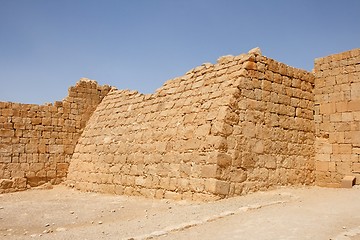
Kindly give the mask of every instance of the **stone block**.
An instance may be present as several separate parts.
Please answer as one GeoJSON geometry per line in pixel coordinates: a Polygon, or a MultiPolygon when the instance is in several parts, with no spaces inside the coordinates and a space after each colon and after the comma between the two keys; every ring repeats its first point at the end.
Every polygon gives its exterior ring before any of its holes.
{"type": "Polygon", "coordinates": [[[354,144],[360,145],[360,131],[355,131],[351,132],[351,142],[354,144]]]}
{"type": "Polygon", "coordinates": [[[360,111],[360,98],[359,100],[355,100],[349,101],[348,106],[349,111],[360,111]]]}
{"type": "Polygon", "coordinates": [[[11,177],[14,178],[23,178],[25,176],[25,172],[23,171],[18,170],[16,171],[12,171],[11,173],[11,177]]]}
{"type": "Polygon", "coordinates": [[[331,102],[333,103],[325,103],[320,105],[320,114],[331,114],[336,112],[336,106],[335,102],[331,102]]]}
{"type": "Polygon", "coordinates": [[[344,188],[352,188],[352,187],[355,183],[355,177],[353,176],[345,176],[341,181],[341,187],[344,188]]]}
{"type": "Polygon", "coordinates": [[[315,163],[315,167],[316,171],[326,172],[329,171],[329,162],[325,161],[326,162],[322,161],[316,161],[315,163]]]}
{"type": "Polygon", "coordinates": [[[8,189],[12,188],[13,184],[13,181],[9,179],[0,179],[0,189],[8,189]]]}
{"type": "Polygon", "coordinates": [[[355,119],[353,119],[353,114],[349,112],[345,113],[342,113],[341,116],[341,120],[344,122],[351,122],[355,119]]]}
{"type": "Polygon", "coordinates": [[[15,131],[10,129],[0,129],[0,137],[2,138],[9,137],[13,137],[15,133],[15,131]]]}
{"type": "Polygon", "coordinates": [[[246,181],[247,177],[247,171],[246,171],[242,169],[237,169],[233,171],[232,171],[230,175],[231,181],[239,183],[243,183],[242,182],[246,181]]]}
{"type": "Polygon", "coordinates": [[[205,165],[201,167],[201,177],[206,178],[213,178],[217,177],[218,167],[217,165],[205,165]]]}
{"type": "Polygon", "coordinates": [[[223,181],[215,179],[209,179],[205,180],[205,190],[211,193],[218,195],[226,195],[229,193],[230,187],[230,183],[226,181],[223,181]]]}
{"type": "Polygon", "coordinates": [[[178,201],[182,199],[182,197],[180,193],[178,193],[170,191],[166,191],[164,194],[164,198],[167,199],[176,200],[178,201]]]}
{"type": "Polygon", "coordinates": [[[227,167],[231,165],[232,161],[232,156],[226,153],[220,153],[222,152],[218,153],[217,152],[216,160],[217,158],[217,163],[219,167],[227,167]]]}

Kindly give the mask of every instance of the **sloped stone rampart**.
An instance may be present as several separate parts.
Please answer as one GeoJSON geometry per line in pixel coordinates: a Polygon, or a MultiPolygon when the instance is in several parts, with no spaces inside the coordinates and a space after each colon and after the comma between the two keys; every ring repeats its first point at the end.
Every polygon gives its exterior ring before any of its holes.
{"type": "Polygon", "coordinates": [[[258,49],[245,55],[221,57],[215,65],[207,64],[194,68],[183,76],[166,82],[155,94],[145,95],[130,91],[112,90],[103,100],[90,119],[77,145],[71,161],[68,177],[69,183],[82,190],[161,198],[203,200],[211,200],[268,188],[274,185],[304,184],[313,182],[314,128],[312,111],[313,107],[313,88],[314,78],[311,73],[286,66],[261,55],[258,49]]]}
{"type": "Polygon", "coordinates": [[[107,86],[99,86],[96,82],[85,79],[81,79],[75,86],[69,89],[69,95],[62,101],[58,101],[53,104],[41,105],[6,102],[0,102],[0,193],[24,190],[29,187],[37,186],[46,182],[50,182],[55,184],[64,180],[68,171],[69,162],[78,139],[90,116],[102,99],[111,88],[107,86]]]}

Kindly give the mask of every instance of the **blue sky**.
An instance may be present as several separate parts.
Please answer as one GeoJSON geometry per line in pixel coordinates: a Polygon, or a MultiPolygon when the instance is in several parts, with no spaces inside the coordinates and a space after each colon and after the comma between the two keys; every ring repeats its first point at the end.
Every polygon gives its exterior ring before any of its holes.
{"type": "Polygon", "coordinates": [[[312,70],[314,58],[328,55],[360,47],[360,0],[259,0],[255,1],[231,0],[59,0],[0,0],[0,101],[7,101],[39,104],[61,100],[67,96],[67,89],[83,77],[97,80],[101,84],[107,84],[122,89],[131,89],[146,93],[152,93],[166,81],[183,74],[189,70],[205,62],[215,63],[221,55],[238,55],[258,46],[262,49],[263,54],[292,66],[308,70],[312,70]]]}

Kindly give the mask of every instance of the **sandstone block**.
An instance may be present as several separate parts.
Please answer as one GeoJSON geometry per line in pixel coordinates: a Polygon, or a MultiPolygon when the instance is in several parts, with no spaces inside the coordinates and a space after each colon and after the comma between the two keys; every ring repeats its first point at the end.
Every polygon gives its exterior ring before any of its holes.
{"type": "Polygon", "coordinates": [[[9,179],[0,179],[0,189],[10,189],[13,185],[13,181],[9,179]]]}
{"type": "Polygon", "coordinates": [[[229,192],[230,187],[230,183],[225,181],[221,181],[216,179],[209,179],[205,180],[205,190],[211,193],[219,195],[227,195],[229,192]]]}
{"type": "Polygon", "coordinates": [[[25,176],[25,172],[24,171],[20,171],[19,170],[15,171],[12,171],[11,173],[11,177],[14,178],[23,178],[25,176]]]}
{"type": "Polygon", "coordinates": [[[325,103],[320,105],[320,113],[323,114],[331,114],[336,112],[336,106],[335,102],[331,102],[333,103],[325,103]]]}
{"type": "Polygon", "coordinates": [[[315,168],[317,171],[321,171],[325,172],[329,170],[329,162],[325,161],[326,162],[322,161],[316,161],[315,164],[315,168]]]}
{"type": "Polygon", "coordinates": [[[360,131],[352,131],[351,134],[351,142],[354,144],[360,145],[360,131]]]}
{"type": "Polygon", "coordinates": [[[228,154],[219,152],[216,157],[217,159],[217,163],[219,167],[227,167],[231,165],[232,161],[232,156],[228,154]]]}
{"type": "Polygon", "coordinates": [[[349,111],[360,111],[360,99],[358,100],[353,100],[348,102],[348,107],[349,111]]]}
{"type": "Polygon", "coordinates": [[[201,167],[201,177],[206,178],[213,178],[217,177],[218,171],[218,166],[216,165],[205,165],[201,167]]]}
{"type": "Polygon", "coordinates": [[[355,183],[355,177],[353,176],[345,176],[341,181],[341,187],[344,188],[352,188],[352,187],[355,183]]]}
{"type": "Polygon", "coordinates": [[[238,182],[236,183],[241,183],[247,180],[247,172],[242,169],[237,169],[233,171],[232,170],[230,177],[231,175],[231,181],[238,182]]]}
{"type": "Polygon", "coordinates": [[[182,197],[180,193],[178,193],[170,191],[166,191],[164,194],[164,198],[166,199],[170,199],[178,201],[182,199],[182,197]]]}

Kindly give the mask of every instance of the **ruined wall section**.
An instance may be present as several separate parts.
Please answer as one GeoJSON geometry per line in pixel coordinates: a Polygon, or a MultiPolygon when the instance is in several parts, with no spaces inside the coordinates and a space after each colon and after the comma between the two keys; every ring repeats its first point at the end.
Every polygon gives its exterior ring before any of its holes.
{"type": "Polygon", "coordinates": [[[276,185],[303,184],[313,182],[314,150],[313,95],[314,76],[308,72],[289,67],[261,55],[258,49],[235,57],[229,56],[220,58],[216,64],[205,64],[190,71],[184,76],[169,81],[153,95],[143,95],[136,92],[116,90],[111,91],[104,99],[92,116],[81,137],[73,155],[68,176],[69,184],[81,190],[172,199],[211,200],[267,188],[276,185]]]}
{"type": "MultiPolygon", "coordinates": [[[[236,101],[231,101],[229,108],[238,115],[238,122],[225,119],[229,129],[227,139],[227,149],[224,156],[228,161],[223,160],[219,166],[221,179],[230,182],[229,196],[243,194],[259,190],[265,190],[272,186],[285,185],[310,184],[314,182],[314,133],[315,129],[313,118],[314,99],[313,95],[314,75],[306,71],[291,67],[256,53],[258,54],[248,56],[247,60],[241,66],[240,75],[237,79],[236,101]]],[[[231,79],[232,69],[227,71],[231,79]]]]}
{"type": "Polygon", "coordinates": [[[355,176],[359,185],[360,173],[360,90],[360,48],[349,51],[321,58],[315,60],[315,74],[316,78],[315,87],[315,112],[316,134],[316,180],[319,185],[328,186],[339,186],[342,178],[347,175],[355,176]]]}
{"type": "MultiPolygon", "coordinates": [[[[223,120],[227,113],[229,100],[232,96],[232,89],[237,89],[234,85],[236,79],[229,79],[225,73],[230,65],[220,63],[216,64],[205,64],[190,71],[186,75],[169,81],[153,95],[143,95],[136,92],[117,90],[113,90],[104,99],[92,116],[81,137],[72,158],[68,176],[69,183],[82,190],[131,195],[140,195],[159,198],[203,200],[217,199],[228,194],[229,184],[218,179],[216,173],[219,155],[226,147],[226,137],[219,134],[223,129],[223,120]]],[[[230,64],[237,64],[238,59],[230,64]]]]}
{"type": "Polygon", "coordinates": [[[110,88],[107,86],[100,87],[96,82],[85,79],[81,79],[75,86],[69,89],[69,95],[62,101],[58,101],[53,104],[41,105],[6,102],[0,102],[0,193],[23,190],[31,186],[37,186],[49,181],[55,184],[61,182],[66,177],[70,158],[73,153],[77,140],[90,116],[110,88]]]}

